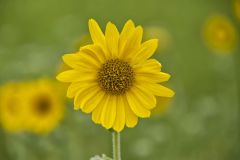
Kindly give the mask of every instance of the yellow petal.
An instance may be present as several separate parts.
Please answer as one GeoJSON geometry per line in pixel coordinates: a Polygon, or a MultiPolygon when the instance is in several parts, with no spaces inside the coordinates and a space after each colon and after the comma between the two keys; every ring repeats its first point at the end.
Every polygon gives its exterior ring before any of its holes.
{"type": "Polygon", "coordinates": [[[124,108],[126,116],[125,114],[126,124],[126,126],[130,128],[132,128],[136,126],[138,121],[138,117],[134,114],[129,105],[127,99],[125,95],[124,97],[123,95],[122,100],[124,104],[124,108]]]}
{"type": "Polygon", "coordinates": [[[89,113],[93,111],[99,104],[102,100],[105,94],[105,92],[101,91],[97,91],[99,92],[95,95],[94,96],[93,98],[88,100],[84,106],[82,107],[82,111],[86,113],[89,113]]]}
{"type": "Polygon", "coordinates": [[[86,86],[89,86],[89,83],[83,82],[73,82],[73,84],[72,82],[68,88],[67,93],[67,97],[69,98],[73,98],[76,94],[81,88],[86,88],[86,86]]]}
{"type": "Polygon", "coordinates": [[[120,53],[119,53],[120,55],[123,51],[126,43],[129,37],[129,35],[130,35],[134,32],[135,28],[135,26],[132,20],[128,20],[124,26],[120,36],[119,43],[119,49],[120,53]]]}
{"type": "Polygon", "coordinates": [[[140,50],[134,55],[136,56],[132,58],[132,63],[134,64],[139,63],[145,60],[146,60],[153,55],[157,48],[158,44],[158,39],[152,39],[150,40],[149,40],[145,42],[142,44],[140,50]]]}
{"type": "Polygon", "coordinates": [[[170,89],[159,84],[149,83],[145,83],[145,85],[141,87],[145,87],[143,88],[147,89],[155,95],[157,96],[164,97],[173,97],[175,93],[170,89]]]}
{"type": "Polygon", "coordinates": [[[151,71],[157,72],[161,71],[162,66],[160,62],[155,59],[149,59],[143,62],[144,63],[140,63],[138,64],[133,66],[133,67],[136,73],[137,72],[146,72],[144,73],[151,71]]]}
{"type": "Polygon", "coordinates": [[[119,33],[115,25],[110,22],[109,21],[106,27],[105,36],[106,40],[106,44],[112,56],[115,57],[118,55],[118,47],[119,33]]]}
{"type": "Polygon", "coordinates": [[[122,98],[122,96],[118,96],[117,99],[117,104],[116,113],[116,117],[115,122],[113,128],[115,131],[120,132],[122,131],[125,125],[125,113],[124,106],[124,102],[122,98]]]}
{"type": "Polygon", "coordinates": [[[81,61],[81,62],[87,64],[84,66],[88,66],[92,68],[94,67],[96,68],[100,68],[101,65],[99,61],[92,55],[82,52],[78,52],[77,54],[78,54],[81,61]]]}
{"type": "Polygon", "coordinates": [[[73,68],[81,67],[81,63],[79,62],[81,62],[79,56],[75,53],[71,53],[73,54],[66,54],[62,56],[63,61],[69,66],[73,68]]]}
{"type": "Polygon", "coordinates": [[[103,33],[98,24],[95,20],[91,19],[90,19],[88,23],[89,27],[89,31],[92,39],[94,43],[98,44],[102,44],[102,46],[105,42],[105,38],[103,33]]]}
{"type": "Polygon", "coordinates": [[[129,34],[129,37],[126,42],[124,48],[121,52],[123,52],[119,55],[121,59],[122,58],[123,58],[127,60],[132,58],[138,49],[140,48],[142,39],[143,31],[142,27],[140,26],[138,26],[130,36],[129,34]]]}
{"type": "Polygon", "coordinates": [[[67,70],[69,71],[65,71],[59,74],[58,74],[56,78],[57,78],[57,80],[64,82],[70,82],[77,81],[79,78],[81,74],[81,72],[74,70],[67,70]]]}
{"type": "MultiPolygon", "coordinates": [[[[100,124],[102,122],[100,120],[102,112],[103,106],[99,105],[93,110],[92,115],[92,121],[97,124],[100,124]]],[[[101,100],[104,101],[104,99],[101,100]]]]}
{"type": "Polygon", "coordinates": [[[82,52],[78,52],[76,53],[70,54],[66,54],[62,57],[64,62],[68,65],[73,68],[75,68],[79,70],[86,71],[86,72],[89,71],[94,71],[92,70],[98,68],[100,63],[97,61],[95,60],[97,59],[89,54],[82,52]]]}
{"type": "Polygon", "coordinates": [[[94,97],[100,90],[99,86],[96,84],[90,84],[92,85],[88,85],[88,87],[83,88],[85,89],[80,89],[77,93],[74,99],[74,106],[78,108],[83,108],[84,105],[85,107],[86,102],[92,98],[94,98],[94,97]]]}
{"type": "Polygon", "coordinates": [[[141,104],[138,100],[137,98],[136,100],[136,96],[131,90],[127,92],[126,95],[128,102],[128,103],[132,110],[138,117],[145,118],[150,117],[150,111],[144,107],[143,108],[143,104],[141,104]]]}
{"type": "Polygon", "coordinates": [[[57,80],[64,82],[75,82],[80,81],[78,82],[82,81],[80,82],[85,81],[92,82],[96,81],[96,75],[93,73],[85,73],[75,70],[67,70],[69,71],[65,71],[61,73],[58,76],[57,74],[57,78],[56,76],[57,80]]]}
{"type": "Polygon", "coordinates": [[[104,63],[106,60],[106,56],[103,50],[100,45],[96,45],[96,44],[94,45],[87,45],[83,47],[80,48],[80,51],[90,54],[95,56],[97,60],[101,63],[104,63]]]}
{"type": "Polygon", "coordinates": [[[109,98],[107,104],[106,102],[102,111],[101,120],[103,126],[107,129],[113,128],[112,127],[115,121],[116,115],[116,109],[117,101],[116,96],[109,96],[109,98]]]}
{"type": "Polygon", "coordinates": [[[135,72],[136,82],[139,83],[137,82],[141,83],[142,81],[142,83],[146,82],[159,83],[164,82],[169,80],[170,76],[169,74],[162,72],[145,72],[147,73],[141,72],[143,73],[139,72],[135,72]]]}
{"type": "Polygon", "coordinates": [[[81,107],[79,100],[77,102],[77,98],[76,98],[78,93],[80,93],[84,91],[85,90],[87,89],[85,88],[79,88],[76,95],[74,99],[74,110],[79,110],[81,107]]]}
{"type": "Polygon", "coordinates": [[[155,106],[156,108],[156,99],[154,95],[148,90],[142,87],[140,86],[142,85],[137,85],[132,87],[132,91],[135,96],[135,97],[139,103],[140,104],[144,107],[149,110],[154,108],[155,106]]]}
{"type": "Polygon", "coordinates": [[[101,119],[102,111],[105,105],[108,101],[109,96],[106,94],[104,96],[97,107],[93,110],[92,114],[92,118],[93,122],[97,124],[101,124],[101,119]]]}

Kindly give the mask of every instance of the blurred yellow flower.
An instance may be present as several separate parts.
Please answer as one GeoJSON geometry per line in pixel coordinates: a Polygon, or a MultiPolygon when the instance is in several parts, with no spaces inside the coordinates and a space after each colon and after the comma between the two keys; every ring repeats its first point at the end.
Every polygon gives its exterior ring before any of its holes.
{"type": "Polygon", "coordinates": [[[22,98],[22,92],[21,87],[22,89],[22,84],[18,83],[8,83],[1,87],[0,92],[0,121],[1,125],[6,131],[11,132],[20,132],[24,130],[26,126],[25,126],[24,122],[24,118],[26,115],[26,109],[23,104],[21,100],[22,98]]]}
{"type": "Polygon", "coordinates": [[[217,52],[224,53],[231,53],[236,46],[237,38],[237,32],[230,20],[227,17],[218,15],[219,16],[213,16],[208,19],[207,20],[205,24],[203,32],[205,41],[207,45],[210,49],[212,49],[217,52]]]}
{"type": "Polygon", "coordinates": [[[25,122],[29,131],[37,133],[47,133],[51,131],[58,125],[59,121],[63,118],[64,110],[64,103],[62,99],[61,91],[59,91],[56,87],[57,84],[49,80],[45,79],[39,79],[41,80],[32,81],[26,84],[25,89],[25,91],[23,95],[23,99],[22,99],[27,108],[28,114],[26,122],[25,122]]]}
{"type": "Polygon", "coordinates": [[[237,18],[240,20],[240,0],[234,0],[234,10],[237,18]]]}
{"type": "Polygon", "coordinates": [[[62,119],[64,111],[64,105],[62,99],[62,92],[57,87],[57,83],[52,82],[46,79],[37,80],[28,82],[9,83],[3,86],[0,91],[0,121],[4,129],[10,132],[19,132],[28,131],[38,133],[45,133],[49,132],[54,129],[61,119],[62,119]]]}
{"type": "Polygon", "coordinates": [[[157,51],[162,52],[160,53],[164,52],[170,47],[171,43],[171,37],[169,32],[165,29],[158,26],[149,26],[144,29],[144,35],[143,40],[151,39],[153,38],[157,38],[159,40],[158,47],[157,51]]]}
{"type": "Polygon", "coordinates": [[[118,132],[122,131],[125,125],[128,127],[134,127],[138,121],[138,117],[143,118],[150,117],[151,110],[156,106],[156,96],[167,97],[171,97],[175,94],[173,91],[159,84],[166,81],[170,78],[169,74],[161,72],[161,65],[157,60],[150,58],[158,47],[158,39],[152,39],[142,43],[143,30],[141,26],[136,27],[130,19],[125,25],[121,33],[120,34],[115,25],[110,22],[106,25],[105,36],[96,21],[92,19],[89,22],[89,29],[93,44],[82,47],[80,49],[77,53],[63,55],[63,61],[73,69],[61,73],[56,77],[59,81],[71,83],[67,92],[67,97],[74,98],[74,107],[76,110],[80,109],[86,113],[92,113],[92,119],[95,123],[100,124],[107,129],[113,128],[114,130],[118,132]]]}

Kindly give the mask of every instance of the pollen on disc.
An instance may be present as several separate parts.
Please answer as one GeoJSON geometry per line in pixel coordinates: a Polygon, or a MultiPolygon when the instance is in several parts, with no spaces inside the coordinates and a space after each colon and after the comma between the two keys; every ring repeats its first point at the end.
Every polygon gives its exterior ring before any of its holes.
{"type": "Polygon", "coordinates": [[[98,82],[101,88],[106,92],[113,95],[120,95],[125,93],[132,85],[134,81],[134,73],[133,69],[129,64],[128,62],[123,61],[119,59],[110,59],[104,63],[98,73],[98,82]]]}

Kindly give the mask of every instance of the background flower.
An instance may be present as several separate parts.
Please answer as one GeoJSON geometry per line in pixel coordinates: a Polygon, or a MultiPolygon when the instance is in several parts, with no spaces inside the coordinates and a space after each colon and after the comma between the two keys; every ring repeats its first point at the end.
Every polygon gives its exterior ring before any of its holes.
{"type": "Polygon", "coordinates": [[[23,96],[23,101],[25,101],[24,103],[28,109],[27,116],[26,117],[27,121],[25,122],[28,127],[27,129],[30,131],[37,133],[47,133],[53,130],[58,125],[59,121],[63,118],[64,112],[64,103],[62,94],[58,88],[57,90],[57,84],[49,80],[45,79],[42,79],[38,80],[32,81],[26,84],[25,92],[23,96]]]}
{"type": "Polygon", "coordinates": [[[0,94],[0,115],[1,123],[3,127],[6,131],[20,133],[29,132],[40,133],[47,133],[55,129],[60,120],[63,118],[64,110],[64,104],[63,97],[61,89],[57,83],[47,79],[39,79],[39,80],[20,82],[14,82],[6,84],[1,87],[0,94]]]}
{"type": "Polygon", "coordinates": [[[237,32],[233,24],[228,18],[224,16],[219,15],[217,16],[213,16],[208,19],[207,20],[204,27],[204,39],[209,48],[216,51],[216,52],[223,53],[230,53],[235,49],[237,42],[237,32]]]}

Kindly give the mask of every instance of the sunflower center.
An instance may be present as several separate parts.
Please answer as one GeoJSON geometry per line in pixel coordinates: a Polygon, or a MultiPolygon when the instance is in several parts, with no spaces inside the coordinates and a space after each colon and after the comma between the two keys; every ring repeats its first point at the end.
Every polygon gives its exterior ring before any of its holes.
{"type": "Polygon", "coordinates": [[[38,97],[35,101],[35,109],[36,113],[40,115],[44,115],[48,113],[50,111],[51,107],[51,102],[49,98],[45,96],[42,96],[38,97]]]}
{"type": "Polygon", "coordinates": [[[132,86],[134,79],[134,72],[132,67],[126,62],[119,59],[110,59],[104,63],[98,73],[98,82],[101,88],[107,92],[108,93],[114,95],[118,95],[123,94],[132,86]]]}

